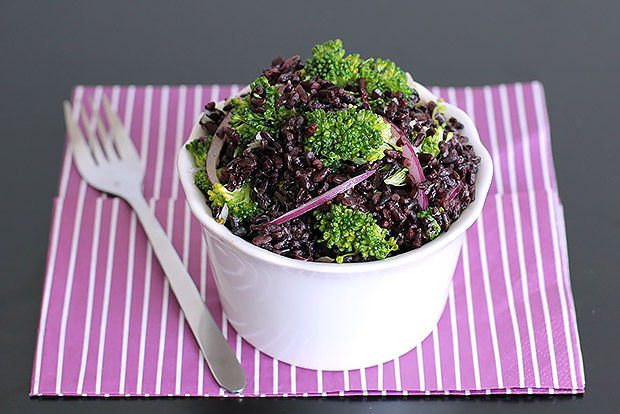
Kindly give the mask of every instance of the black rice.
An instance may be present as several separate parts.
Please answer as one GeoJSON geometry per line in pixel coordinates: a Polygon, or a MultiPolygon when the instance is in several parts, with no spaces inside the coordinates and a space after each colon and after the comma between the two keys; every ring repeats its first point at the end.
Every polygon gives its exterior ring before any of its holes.
{"type": "MultiPolygon", "coordinates": [[[[307,125],[303,116],[291,118],[280,127],[277,136],[262,130],[260,145],[246,148],[239,155],[240,135],[230,128],[224,128],[225,143],[220,156],[219,167],[224,167],[219,180],[230,190],[234,190],[249,180],[255,192],[254,196],[263,213],[243,223],[230,215],[225,223],[233,233],[262,248],[295,259],[314,261],[325,256],[336,257],[341,253],[318,242],[321,235],[315,227],[314,215],[310,212],[279,225],[266,225],[270,221],[370,168],[378,170],[372,177],[317,208],[326,212],[334,202],[368,213],[397,240],[398,250],[391,254],[399,254],[419,247],[431,240],[428,232],[432,219],[417,216],[422,210],[416,199],[417,191],[425,191],[432,216],[445,232],[475,198],[475,180],[480,160],[465,136],[459,134],[464,125],[454,118],[447,119],[440,113],[432,114],[438,103],[432,102],[421,104],[416,91],[410,99],[404,99],[402,92],[367,91],[365,79],[344,88],[315,77],[302,81],[302,65],[298,55],[286,60],[281,57],[274,59],[271,66],[262,72],[271,84],[285,84],[275,105],[291,108],[304,106],[306,110],[323,109],[330,112],[346,109],[360,97],[364,108],[370,109],[369,100],[381,99],[388,104],[376,111],[411,137],[415,132],[414,146],[420,145],[424,138],[436,132],[436,121],[444,126],[445,134],[452,133],[452,138],[439,144],[440,153],[437,157],[423,153],[417,154],[427,180],[417,185],[407,176],[407,186],[397,187],[388,185],[383,181],[408,163],[400,151],[387,150],[384,158],[369,165],[349,165],[338,171],[324,165],[316,155],[304,148],[304,140],[316,132],[316,124],[307,125]],[[458,186],[462,186],[453,197],[448,197],[458,186]]],[[[205,106],[207,118],[202,125],[207,134],[213,134],[226,115],[211,102],[205,106]]],[[[263,87],[257,87],[253,92],[251,111],[260,112],[265,101],[263,87]]],[[[344,257],[345,263],[373,260],[356,255],[344,257]]],[[[214,205],[213,213],[218,214],[221,209],[214,205]]]]}

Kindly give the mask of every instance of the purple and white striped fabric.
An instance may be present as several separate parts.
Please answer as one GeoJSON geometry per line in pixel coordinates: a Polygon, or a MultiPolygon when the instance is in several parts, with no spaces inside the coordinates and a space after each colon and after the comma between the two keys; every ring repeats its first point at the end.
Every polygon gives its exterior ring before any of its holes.
{"type": "MultiPolygon", "coordinates": [[[[175,157],[205,103],[237,92],[239,86],[76,87],[73,95],[74,117],[80,104],[92,98],[96,107],[100,105],[102,92],[109,96],[140,152],[146,166],[145,195],[169,235],[244,368],[249,380],[243,396],[392,395],[543,393],[583,393],[584,373],[569,277],[563,214],[557,191],[543,89],[539,82],[472,88],[434,88],[434,92],[467,111],[474,118],[485,146],[490,149],[495,165],[495,175],[482,217],[469,230],[445,311],[433,333],[420,346],[397,359],[375,367],[342,372],[321,372],[294,367],[263,355],[238,336],[222,314],[198,222],[189,214],[174,166],[175,157]]],[[[31,395],[129,396],[226,396],[212,379],[143,232],[126,202],[105,196],[83,183],[73,165],[69,151],[65,151],[58,196],[55,200],[38,338],[33,371],[31,395]]]]}

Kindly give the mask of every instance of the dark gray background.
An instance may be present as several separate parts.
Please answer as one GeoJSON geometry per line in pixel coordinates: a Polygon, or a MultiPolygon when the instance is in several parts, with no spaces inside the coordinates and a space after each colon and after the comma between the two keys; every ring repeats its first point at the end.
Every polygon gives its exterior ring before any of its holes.
{"type": "Polygon", "coordinates": [[[563,412],[616,412],[620,373],[618,243],[620,189],[618,107],[620,63],[620,3],[583,1],[458,2],[444,1],[409,2],[375,1],[341,2],[333,1],[273,2],[124,1],[72,2],[1,1],[0,11],[0,126],[2,145],[0,164],[2,182],[0,248],[0,339],[0,412],[150,412],[196,412],[257,409],[273,412],[412,412],[563,412]],[[85,399],[28,398],[52,209],[58,181],[65,130],[60,106],[75,84],[115,84],[244,83],[254,79],[276,55],[309,57],[313,44],[340,37],[348,50],[369,57],[388,57],[407,69],[423,84],[460,86],[536,80],[544,83],[551,123],[553,149],[561,199],[565,205],[571,273],[586,370],[587,390],[583,397],[373,398],[321,399],[85,399]]]}

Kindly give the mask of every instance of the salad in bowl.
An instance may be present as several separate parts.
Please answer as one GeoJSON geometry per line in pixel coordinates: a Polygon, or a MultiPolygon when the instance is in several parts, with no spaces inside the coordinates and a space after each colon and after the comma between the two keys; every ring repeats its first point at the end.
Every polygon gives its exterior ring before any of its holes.
{"type": "Polygon", "coordinates": [[[305,64],[298,56],[274,59],[262,75],[235,96],[224,101],[208,103],[177,157],[177,167],[189,207],[203,227],[208,257],[224,312],[232,326],[246,341],[273,358],[304,368],[327,370],[357,369],[388,361],[414,348],[431,333],[443,311],[467,229],[480,215],[492,179],[492,162],[469,115],[438,98],[387,59],[363,59],[357,54],[347,55],[340,40],[318,44],[305,64]]]}
{"type": "Polygon", "coordinates": [[[390,60],[363,59],[357,54],[347,55],[339,39],[313,47],[313,57],[303,64],[298,55],[286,60],[280,56],[239,96],[227,101],[223,107],[209,103],[200,122],[205,134],[186,145],[198,168],[194,177],[196,185],[203,193],[215,219],[237,236],[273,253],[300,260],[345,263],[379,260],[418,248],[445,232],[475,197],[475,184],[480,158],[461,131],[463,127],[459,119],[447,116],[441,100],[423,101],[411,79],[390,60]]]}

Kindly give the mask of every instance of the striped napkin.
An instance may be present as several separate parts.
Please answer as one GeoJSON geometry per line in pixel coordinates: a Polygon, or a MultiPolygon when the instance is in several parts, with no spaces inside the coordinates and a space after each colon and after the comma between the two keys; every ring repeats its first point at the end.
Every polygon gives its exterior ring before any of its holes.
{"type": "MultiPolygon", "coordinates": [[[[433,92],[467,111],[474,118],[485,146],[490,149],[495,165],[495,175],[482,216],[468,232],[444,313],[434,331],[421,345],[397,359],[370,368],[337,372],[326,372],[303,369],[275,360],[253,348],[231,328],[221,309],[199,225],[187,208],[174,165],[176,151],[180,148],[205,103],[237,93],[239,86],[217,86],[75,87],[73,95],[74,110],[91,98],[98,107],[103,93],[109,96],[140,152],[146,168],[145,196],[171,239],[246,372],[249,383],[242,396],[383,395],[553,393],[583,393],[584,373],[569,277],[563,214],[557,191],[543,89],[539,82],[472,88],[433,88],[433,92]]],[[[70,151],[65,152],[58,193],[55,199],[37,345],[33,370],[31,395],[125,396],[227,396],[212,379],[142,230],[128,204],[86,186],[71,163],[70,151]]]]}

